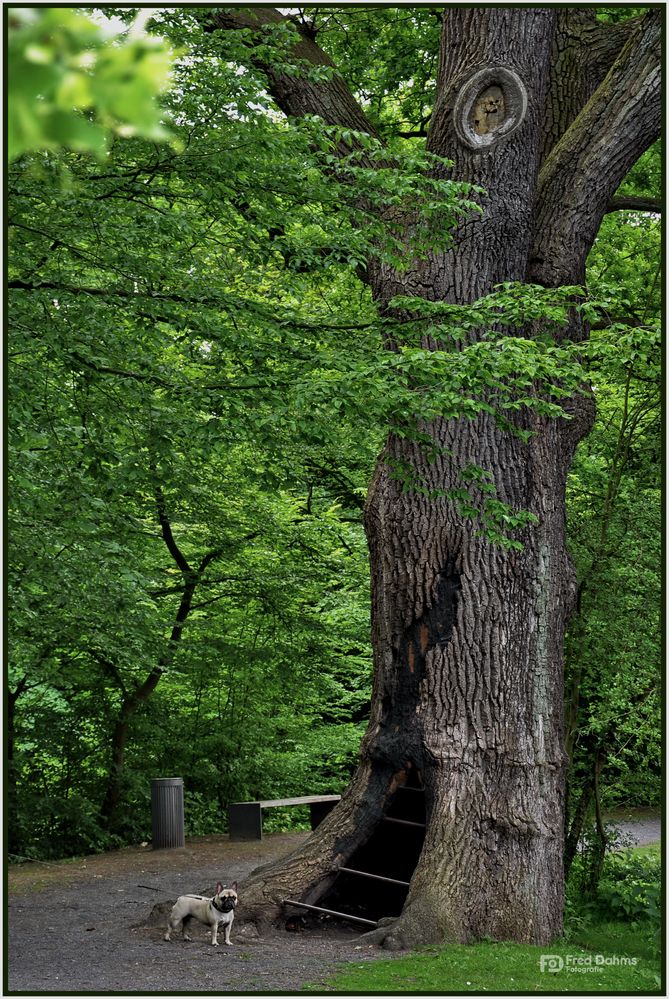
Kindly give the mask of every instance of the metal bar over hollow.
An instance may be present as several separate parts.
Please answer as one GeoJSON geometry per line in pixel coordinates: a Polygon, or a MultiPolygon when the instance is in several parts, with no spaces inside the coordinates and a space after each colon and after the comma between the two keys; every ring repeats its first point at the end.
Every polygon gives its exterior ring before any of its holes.
{"type": "Polygon", "coordinates": [[[346,873],[360,876],[384,882],[409,887],[410,882],[387,877],[358,870],[345,867],[342,866],[338,869],[340,873],[346,873]]]}
{"type": "Polygon", "coordinates": [[[426,828],[425,823],[412,821],[388,816],[384,816],[382,821],[409,826],[419,828],[426,828]]]}
{"type": "Polygon", "coordinates": [[[308,910],[314,911],[334,916],[345,920],[370,926],[374,928],[378,926],[377,922],[348,914],[288,899],[284,899],[282,904],[304,908],[308,910]]]}

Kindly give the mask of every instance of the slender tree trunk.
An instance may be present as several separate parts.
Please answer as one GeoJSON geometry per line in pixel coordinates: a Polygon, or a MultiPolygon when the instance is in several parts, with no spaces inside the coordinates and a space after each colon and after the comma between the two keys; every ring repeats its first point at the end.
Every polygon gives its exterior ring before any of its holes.
{"type": "MultiPolygon", "coordinates": [[[[519,418],[534,434],[527,443],[501,432],[487,413],[474,420],[437,421],[425,428],[441,457],[431,463],[415,443],[391,436],[375,470],[364,513],[371,565],[374,684],[370,723],[362,744],[358,771],[342,800],[298,853],[255,873],[242,890],[246,914],[260,920],[278,917],[284,897],[312,904],[323,898],[359,849],[374,840],[399,787],[409,781],[425,788],[425,837],[401,914],[369,935],[391,947],[485,937],[543,943],[555,939],[562,927],[564,818],[563,641],[575,594],[575,577],[565,546],[565,480],[575,448],[592,423],[593,401],[584,393],[567,404],[569,419],[547,420],[524,412],[519,418]],[[390,468],[408,462],[435,494],[463,485],[459,474],[470,464],[488,471],[501,501],[534,514],[538,524],[524,531],[522,552],[491,545],[446,501],[403,490],[390,468]]],[[[583,282],[586,256],[619,181],[657,133],[659,118],[659,19],[652,16],[609,31],[589,14],[545,8],[457,8],[445,12],[436,94],[427,146],[453,161],[453,176],[484,187],[483,213],[459,224],[451,250],[411,264],[403,273],[371,261],[367,270],[373,294],[383,311],[397,293],[466,304],[490,292],[498,281],[531,281],[550,287],[583,282]]],[[[271,92],[289,114],[319,113],[327,120],[360,126],[359,110],[349,118],[340,78],[303,87],[266,67],[271,92]]],[[[249,27],[280,15],[228,9],[214,17],[217,28],[249,27]]],[[[322,64],[313,41],[301,41],[300,57],[322,64]]],[[[575,317],[565,335],[576,341],[588,335],[575,317]]]]}
{"type": "Polygon", "coordinates": [[[113,829],[117,819],[123,793],[126,750],[133,718],[141,706],[146,703],[158,684],[162,671],[155,669],[138,689],[124,695],[120,711],[112,732],[110,765],[105,794],[100,810],[100,816],[105,828],[113,829]]]}
{"type": "Polygon", "coordinates": [[[28,689],[28,676],[24,674],[18,682],[13,691],[7,686],[5,700],[6,709],[5,722],[5,759],[6,803],[7,813],[10,818],[7,828],[8,838],[8,853],[15,854],[20,847],[15,821],[18,801],[18,777],[15,760],[16,720],[16,713],[17,703],[22,694],[28,689]]]}
{"type": "Polygon", "coordinates": [[[220,555],[219,551],[208,552],[201,560],[197,568],[191,568],[173,535],[162,490],[159,485],[155,489],[157,513],[163,539],[170,554],[183,575],[181,598],[175,619],[165,651],[160,659],[141,684],[127,689],[116,666],[99,653],[95,653],[95,657],[115,681],[122,692],[122,701],[120,711],[112,732],[110,768],[100,814],[103,823],[108,829],[114,826],[122,799],[126,752],[133,718],[154,693],[164,672],[170,665],[182,636],[184,626],[191,610],[196,589],[208,565],[220,555]]]}

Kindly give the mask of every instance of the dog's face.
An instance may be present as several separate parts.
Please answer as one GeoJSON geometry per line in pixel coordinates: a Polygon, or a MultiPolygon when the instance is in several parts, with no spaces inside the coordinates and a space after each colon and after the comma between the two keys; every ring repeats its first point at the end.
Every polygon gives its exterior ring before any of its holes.
{"type": "Polygon", "coordinates": [[[224,887],[219,881],[216,886],[216,893],[213,900],[214,907],[221,913],[232,913],[238,904],[237,887],[237,882],[233,882],[232,886],[224,887]]]}

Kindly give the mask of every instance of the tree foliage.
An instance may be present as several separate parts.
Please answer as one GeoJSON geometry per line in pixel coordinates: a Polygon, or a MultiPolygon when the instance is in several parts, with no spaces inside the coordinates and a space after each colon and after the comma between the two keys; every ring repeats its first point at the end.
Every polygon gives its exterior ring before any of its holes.
{"type": "MultiPolygon", "coordinates": [[[[624,211],[611,213],[605,220],[589,261],[589,288],[607,304],[589,345],[590,370],[597,401],[597,419],[592,432],[580,448],[570,475],[568,505],[571,546],[578,568],[578,612],[572,620],[567,642],[566,673],[567,746],[570,757],[570,828],[566,861],[570,864],[580,835],[590,844],[574,877],[592,891],[602,871],[609,833],[602,817],[602,808],[625,804],[659,804],[661,799],[660,759],[661,695],[659,652],[661,646],[660,463],[661,445],[660,214],[624,211]]],[[[620,194],[651,197],[659,193],[659,150],[655,147],[642,157],[624,184],[620,194]]]]}
{"type": "Polygon", "coordinates": [[[110,25],[105,27],[84,14],[69,8],[15,8],[9,11],[8,68],[11,90],[8,111],[8,154],[10,159],[29,151],[62,147],[104,155],[110,134],[137,135],[157,141],[169,138],[156,97],[168,86],[172,53],[162,39],[144,32],[143,26],[150,12],[138,13],[125,36],[120,38],[110,25]]]}
{"type": "MultiPolygon", "coordinates": [[[[610,215],[593,252],[585,306],[582,290],[506,286],[468,308],[397,299],[392,316],[373,304],[360,274],[369,259],[400,268],[410,263],[392,220],[418,208],[410,251],[420,257],[446,244],[458,219],[478,210],[478,191],[443,175],[421,146],[435,59],[416,60],[416,51],[434,54],[440,11],[307,8],[303,14],[357,89],[379,134],[391,141],[393,160],[376,138],[309,118],[294,122],[278,112],[246,54],[242,33],[204,33],[198,10],[162,11],[157,28],[179,54],[159,114],[151,98],[165,84],[166,50],[147,36],[109,48],[82,15],[46,9],[39,24],[24,25],[16,58],[47,67],[15,99],[17,158],[9,169],[10,306],[9,387],[10,661],[7,696],[13,854],[24,856],[62,855],[148,837],[148,778],[170,771],[185,775],[189,831],[220,829],[227,800],[340,790],[352,769],[370,694],[368,579],[361,511],[373,462],[387,428],[422,441],[421,427],[436,414],[470,417],[490,410],[503,428],[522,435],[518,409],[562,416],[560,401],[589,377],[595,384],[601,413],[572,473],[570,517],[584,596],[571,639],[569,668],[575,702],[574,797],[589,768],[588,735],[606,747],[613,800],[651,801],[657,793],[657,532],[659,420],[656,321],[659,304],[657,220],[639,212],[610,215]],[[602,325],[587,353],[545,333],[561,329],[574,306],[602,325]],[[516,338],[514,328],[541,321],[542,336],[516,338]],[[483,327],[491,336],[460,350],[469,329],[483,327]],[[71,105],[95,110],[98,123],[63,112],[71,105]],[[427,331],[441,347],[428,353],[420,344],[427,331]],[[166,119],[175,143],[162,143],[166,119]]],[[[451,498],[494,543],[514,546],[525,516],[499,502],[481,469],[470,468],[451,498]]],[[[629,193],[655,194],[658,161],[649,153],[628,182],[629,193]]],[[[279,29],[267,38],[267,56],[285,68],[291,40],[279,29]]],[[[422,488],[400,467],[406,488],[422,488]]]]}

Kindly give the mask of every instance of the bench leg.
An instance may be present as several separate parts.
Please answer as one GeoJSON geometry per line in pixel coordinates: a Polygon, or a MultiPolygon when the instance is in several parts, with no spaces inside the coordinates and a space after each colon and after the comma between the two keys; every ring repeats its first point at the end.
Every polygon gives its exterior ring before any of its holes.
{"type": "Polygon", "coordinates": [[[310,805],[310,814],[311,828],[314,829],[319,825],[330,811],[334,808],[338,801],[333,801],[329,802],[312,802],[310,805]]]}
{"type": "Polygon", "coordinates": [[[234,803],[228,805],[229,833],[231,840],[262,840],[262,811],[259,803],[234,803]]]}

